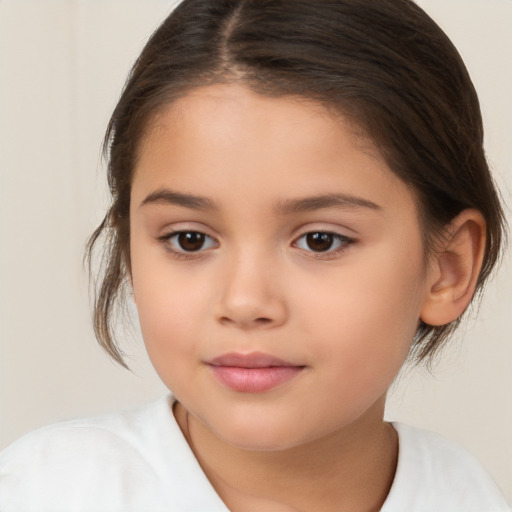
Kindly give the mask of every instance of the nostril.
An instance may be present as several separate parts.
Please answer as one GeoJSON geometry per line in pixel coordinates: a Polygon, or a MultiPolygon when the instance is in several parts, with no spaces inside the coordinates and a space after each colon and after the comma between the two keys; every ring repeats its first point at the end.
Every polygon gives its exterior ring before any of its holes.
{"type": "Polygon", "coordinates": [[[271,319],[263,317],[259,318],[257,318],[255,319],[255,323],[262,325],[265,325],[271,323],[272,321],[271,319]]]}
{"type": "Polygon", "coordinates": [[[252,320],[234,319],[227,316],[220,317],[220,322],[223,324],[228,325],[230,324],[244,326],[266,326],[272,324],[273,320],[269,318],[265,317],[259,317],[252,320]]]}

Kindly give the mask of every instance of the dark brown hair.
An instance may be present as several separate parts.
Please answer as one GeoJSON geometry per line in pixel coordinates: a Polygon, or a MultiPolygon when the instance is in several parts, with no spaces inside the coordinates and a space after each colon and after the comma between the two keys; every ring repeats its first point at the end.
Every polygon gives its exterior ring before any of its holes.
{"type": "MultiPolygon", "coordinates": [[[[410,0],[184,0],[152,35],[133,68],[108,126],[104,148],[108,161],[108,181],[113,201],[103,221],[90,238],[88,245],[89,263],[95,246],[102,235],[106,236],[94,311],[95,333],[100,343],[114,359],[124,365],[120,348],[115,343],[113,329],[116,305],[122,297],[130,272],[129,227],[130,188],[139,144],[149,121],[165,105],[196,87],[215,83],[242,82],[256,92],[268,96],[297,95],[317,101],[347,116],[378,148],[392,170],[415,191],[423,229],[426,251],[431,250],[431,242],[456,215],[466,208],[475,208],[481,212],[487,224],[485,255],[477,286],[479,292],[498,260],[504,229],[504,216],[483,151],[483,130],[478,98],[460,55],[448,38],[429,16],[410,0]]],[[[411,350],[418,361],[434,353],[458,325],[460,319],[443,326],[420,325],[411,350]]]]}

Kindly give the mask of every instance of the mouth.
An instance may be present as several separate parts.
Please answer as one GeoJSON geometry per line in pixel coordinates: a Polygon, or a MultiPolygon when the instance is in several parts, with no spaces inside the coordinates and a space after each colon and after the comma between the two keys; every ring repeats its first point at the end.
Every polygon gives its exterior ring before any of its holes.
{"type": "Polygon", "coordinates": [[[305,366],[288,362],[267,354],[259,353],[242,354],[237,352],[223,355],[206,362],[215,378],[231,390],[244,393],[260,393],[271,390],[289,381],[303,372],[305,366]]]}

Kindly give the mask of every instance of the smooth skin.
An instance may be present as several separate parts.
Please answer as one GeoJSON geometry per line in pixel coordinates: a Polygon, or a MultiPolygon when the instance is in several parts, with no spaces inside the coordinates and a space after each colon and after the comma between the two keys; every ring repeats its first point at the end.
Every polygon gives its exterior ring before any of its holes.
{"type": "Polygon", "coordinates": [[[209,480],[232,512],[348,511],[353,512],[379,510],[390,488],[397,465],[397,432],[383,421],[385,394],[406,358],[420,318],[434,325],[457,319],[471,299],[482,258],[485,225],[479,213],[468,209],[449,226],[449,235],[426,262],[414,192],[392,173],[371,143],[361,137],[347,120],[304,98],[260,96],[241,84],[220,84],[198,88],[161,110],[152,122],[139,149],[131,196],[131,269],[133,292],[149,357],[161,378],[179,402],[173,413],[209,480]],[[214,377],[208,362],[222,354],[263,352],[301,367],[295,378],[263,393],[234,392],[214,377]]]}

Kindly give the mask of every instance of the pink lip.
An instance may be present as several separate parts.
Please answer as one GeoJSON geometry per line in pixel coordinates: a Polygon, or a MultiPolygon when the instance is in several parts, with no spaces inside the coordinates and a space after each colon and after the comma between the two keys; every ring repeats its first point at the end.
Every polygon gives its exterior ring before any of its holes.
{"type": "Polygon", "coordinates": [[[231,353],[223,355],[212,360],[207,363],[218,380],[229,388],[235,391],[249,393],[258,393],[270,390],[290,380],[302,372],[304,366],[293,364],[266,354],[258,353],[243,354],[235,353],[231,353]]]}

